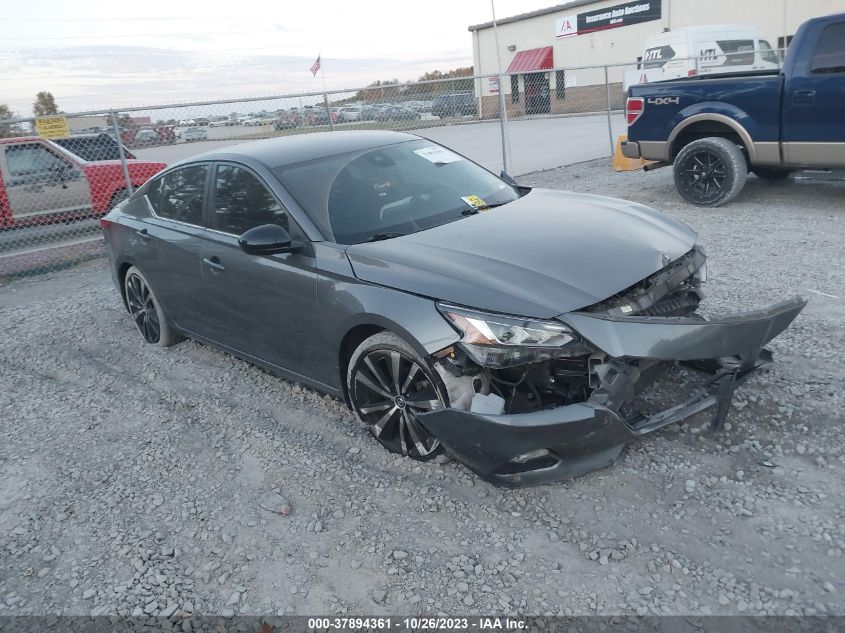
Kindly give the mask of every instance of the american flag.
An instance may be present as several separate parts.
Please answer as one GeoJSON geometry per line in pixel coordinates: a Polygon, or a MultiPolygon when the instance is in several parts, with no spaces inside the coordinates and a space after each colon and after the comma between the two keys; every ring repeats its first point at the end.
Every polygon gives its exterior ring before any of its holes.
{"type": "Polygon", "coordinates": [[[317,72],[320,70],[321,66],[320,60],[320,56],[319,54],[316,60],[312,65],[310,68],[310,72],[311,71],[313,76],[316,76],[317,72]]]}

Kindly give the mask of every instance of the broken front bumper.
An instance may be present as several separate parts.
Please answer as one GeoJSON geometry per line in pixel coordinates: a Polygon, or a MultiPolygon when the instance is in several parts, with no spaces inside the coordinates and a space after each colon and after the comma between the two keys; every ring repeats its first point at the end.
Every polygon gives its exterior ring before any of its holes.
{"type": "Polygon", "coordinates": [[[598,383],[588,401],[530,413],[507,415],[485,415],[446,407],[420,416],[418,420],[457,458],[478,474],[498,485],[511,486],[542,483],[580,475],[613,464],[628,441],[715,406],[712,424],[717,427],[723,422],[734,390],[756,370],[770,362],[770,356],[762,347],[786,328],[807,303],[802,298],[796,298],[765,309],[709,321],[698,318],[646,317],[614,317],[575,313],[560,318],[609,357],[594,368],[598,383]],[[696,363],[707,361],[713,374],[707,385],[682,403],[648,416],[626,410],[648,377],[677,361],[696,363]]]}

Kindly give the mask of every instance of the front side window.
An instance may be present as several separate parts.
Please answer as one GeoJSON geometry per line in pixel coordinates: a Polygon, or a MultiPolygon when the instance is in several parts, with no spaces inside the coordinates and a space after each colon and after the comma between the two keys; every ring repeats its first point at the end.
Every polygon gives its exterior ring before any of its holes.
{"type": "Polygon", "coordinates": [[[339,244],[354,244],[390,235],[412,233],[457,220],[481,207],[493,207],[516,200],[518,195],[514,188],[481,167],[453,152],[426,140],[399,143],[281,167],[273,170],[282,183],[326,236],[339,244]]]}
{"type": "Polygon", "coordinates": [[[836,73],[845,72],[845,22],[826,26],[820,38],[812,60],[811,71],[815,73],[836,73]]]}
{"type": "Polygon", "coordinates": [[[267,188],[254,174],[243,168],[230,165],[219,165],[214,180],[214,197],[213,228],[222,232],[239,235],[254,227],[266,224],[276,224],[288,230],[288,219],[286,211],[267,188]]]}
{"type": "Polygon", "coordinates": [[[67,163],[39,144],[28,144],[26,145],[10,145],[5,148],[8,169],[11,175],[16,176],[42,173],[61,170],[68,167],[67,163]]]}
{"type": "Polygon", "coordinates": [[[201,226],[204,193],[209,168],[206,164],[181,168],[168,173],[151,183],[147,196],[157,215],[164,218],[201,226]]]}

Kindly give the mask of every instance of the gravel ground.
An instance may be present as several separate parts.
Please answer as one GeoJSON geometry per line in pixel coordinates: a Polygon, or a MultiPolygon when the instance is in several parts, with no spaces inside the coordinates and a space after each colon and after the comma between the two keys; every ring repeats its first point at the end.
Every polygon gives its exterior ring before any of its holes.
{"type": "Polygon", "coordinates": [[[845,508],[842,404],[845,298],[845,187],[840,183],[798,182],[770,186],[753,179],[735,204],[707,211],[682,204],[672,189],[670,171],[615,174],[601,161],[525,176],[524,183],[616,195],[661,208],[698,228],[710,252],[707,311],[732,311],[803,293],[812,301],[794,325],[771,345],[777,362],[767,375],[753,377],[738,393],[724,433],[708,434],[704,416],[649,436],[628,448],[616,466],[561,484],[511,491],[495,489],[452,461],[423,465],[387,454],[340,403],[192,341],[164,350],[144,345],[124,311],[102,261],[0,287],[0,434],[0,614],[297,614],[310,613],[737,614],[845,614],[845,508]]]}

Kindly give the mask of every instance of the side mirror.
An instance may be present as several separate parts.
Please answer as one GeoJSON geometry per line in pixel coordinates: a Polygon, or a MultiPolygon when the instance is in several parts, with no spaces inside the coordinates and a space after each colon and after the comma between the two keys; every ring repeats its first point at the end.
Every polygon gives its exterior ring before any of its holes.
{"type": "Polygon", "coordinates": [[[249,229],[238,238],[239,247],[246,253],[256,255],[267,255],[297,252],[303,248],[303,243],[291,240],[290,236],[286,229],[276,224],[266,224],[249,229]]]}

